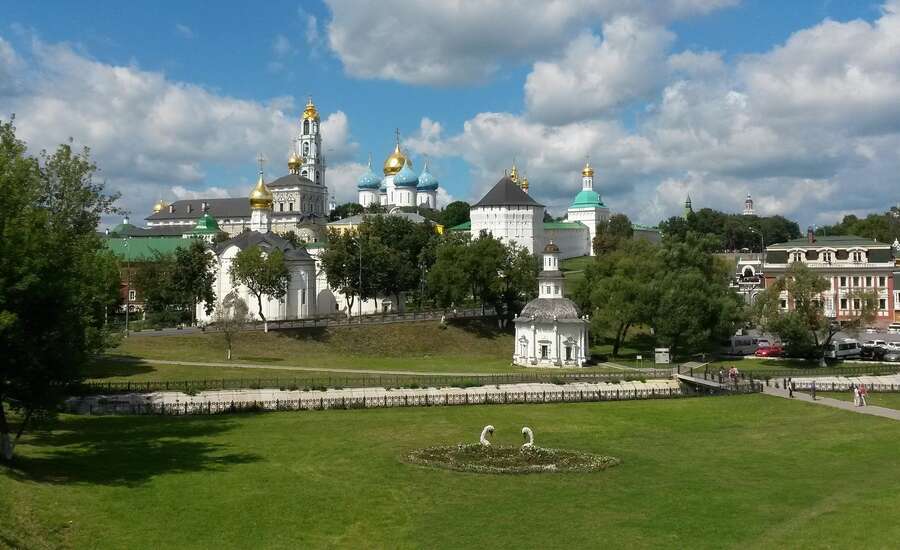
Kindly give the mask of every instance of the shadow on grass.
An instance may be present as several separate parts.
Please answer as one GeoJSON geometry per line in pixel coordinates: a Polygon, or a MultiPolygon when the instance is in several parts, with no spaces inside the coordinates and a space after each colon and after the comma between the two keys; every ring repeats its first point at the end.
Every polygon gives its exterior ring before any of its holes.
{"type": "Polygon", "coordinates": [[[254,454],[229,452],[226,445],[211,442],[207,439],[235,428],[235,422],[218,417],[105,417],[101,418],[77,417],[60,422],[55,422],[44,431],[35,432],[23,439],[24,445],[16,456],[7,474],[15,478],[45,483],[81,483],[103,485],[140,485],[159,475],[204,471],[220,471],[236,465],[259,461],[260,457],[254,454]]]}
{"type": "Polygon", "coordinates": [[[500,328],[496,318],[489,318],[485,319],[451,319],[447,321],[447,325],[457,328],[480,338],[492,339],[511,334],[515,331],[512,326],[505,328],[500,328]]]}
{"type": "Polygon", "coordinates": [[[112,377],[118,377],[131,376],[153,372],[156,370],[148,361],[137,357],[125,355],[111,355],[95,359],[91,364],[87,366],[84,372],[85,377],[91,379],[100,379],[112,377]]]}

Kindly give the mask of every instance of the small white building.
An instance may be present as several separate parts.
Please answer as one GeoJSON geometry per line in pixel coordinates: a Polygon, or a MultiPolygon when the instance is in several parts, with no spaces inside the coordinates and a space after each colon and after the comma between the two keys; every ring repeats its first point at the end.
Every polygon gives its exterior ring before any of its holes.
{"type": "Polygon", "coordinates": [[[515,338],[513,360],[516,365],[540,367],[582,367],[589,357],[588,338],[588,321],[586,317],[581,317],[577,307],[572,301],[564,297],[564,275],[559,269],[560,250],[552,241],[544,249],[542,270],[538,277],[539,296],[524,306],[519,316],[515,318],[515,338]]]}
{"type": "Polygon", "coordinates": [[[540,243],[544,243],[543,226],[544,206],[538,203],[513,180],[510,175],[506,173],[481,200],[471,207],[470,214],[471,225],[470,229],[472,238],[477,238],[483,231],[497,239],[507,243],[514,243],[525,248],[534,255],[539,249],[540,243]]]}
{"type": "MultiPolygon", "coordinates": [[[[284,252],[285,262],[290,274],[287,293],[282,299],[276,299],[263,295],[262,300],[262,312],[267,320],[284,320],[311,317],[317,314],[316,297],[316,263],[304,248],[295,246],[285,239],[272,232],[272,218],[273,194],[266,186],[260,169],[259,179],[249,198],[251,212],[249,230],[219,244],[210,250],[215,257],[213,268],[215,273],[214,290],[217,307],[238,297],[246,303],[252,319],[261,320],[258,299],[243,285],[236,285],[231,278],[231,267],[238,253],[256,245],[266,254],[276,249],[284,252]]],[[[207,316],[204,303],[197,305],[197,318],[199,322],[208,323],[214,321],[215,311],[207,316]]]]}
{"type": "Polygon", "coordinates": [[[593,188],[594,169],[587,162],[582,171],[582,189],[576,196],[567,211],[567,219],[571,222],[579,222],[588,228],[588,237],[587,254],[594,255],[592,244],[595,236],[598,224],[607,222],[610,215],[609,208],[605,206],[599,194],[593,188]]]}

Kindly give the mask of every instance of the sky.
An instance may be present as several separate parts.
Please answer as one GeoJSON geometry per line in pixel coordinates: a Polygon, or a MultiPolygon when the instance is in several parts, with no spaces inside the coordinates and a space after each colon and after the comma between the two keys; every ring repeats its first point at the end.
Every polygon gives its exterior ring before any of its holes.
{"type": "Polygon", "coordinates": [[[120,205],[137,221],[147,216],[156,200],[247,195],[256,177],[256,154],[268,157],[267,179],[284,175],[289,148],[308,94],[319,107],[327,163],[326,182],[339,203],[356,199],[356,181],[371,154],[376,172],[392,149],[395,127],[417,170],[425,160],[440,181],[439,206],[454,200],[477,201],[514,161],[530,180],[530,192],[555,215],[561,215],[581,186],[580,171],[587,157],[595,169],[595,187],[611,210],[651,226],[681,211],[687,194],[695,206],[738,212],[750,192],[761,215],[782,214],[805,225],[836,223],[845,215],[881,212],[900,201],[900,2],[717,0],[350,0],[243,2],[0,2],[0,120],[14,115],[18,134],[35,153],[69,140],[89,148],[109,189],[121,193],[120,205]]]}

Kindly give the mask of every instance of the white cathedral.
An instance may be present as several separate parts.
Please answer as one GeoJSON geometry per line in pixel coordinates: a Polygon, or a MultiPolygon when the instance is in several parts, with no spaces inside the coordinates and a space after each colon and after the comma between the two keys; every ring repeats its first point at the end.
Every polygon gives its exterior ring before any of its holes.
{"type": "Polygon", "coordinates": [[[437,191],[439,184],[437,178],[428,171],[427,160],[420,174],[414,172],[412,162],[401,150],[398,131],[394,151],[385,159],[383,167],[383,178],[376,175],[372,168],[372,161],[370,155],[367,171],[359,177],[357,186],[358,192],[358,203],[364,207],[375,205],[381,205],[389,209],[396,207],[420,207],[437,209],[437,191]]]}

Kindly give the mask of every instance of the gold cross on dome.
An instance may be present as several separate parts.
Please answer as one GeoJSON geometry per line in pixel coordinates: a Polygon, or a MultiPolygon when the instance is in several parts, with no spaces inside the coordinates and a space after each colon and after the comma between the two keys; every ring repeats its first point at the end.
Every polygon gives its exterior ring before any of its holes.
{"type": "Polygon", "coordinates": [[[259,152],[256,159],[258,164],[259,174],[263,174],[263,166],[267,159],[260,153],[259,152]]]}

